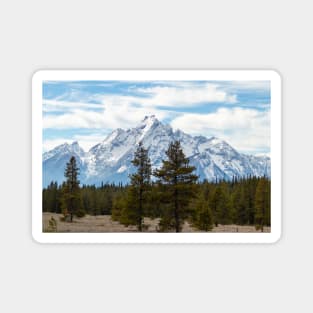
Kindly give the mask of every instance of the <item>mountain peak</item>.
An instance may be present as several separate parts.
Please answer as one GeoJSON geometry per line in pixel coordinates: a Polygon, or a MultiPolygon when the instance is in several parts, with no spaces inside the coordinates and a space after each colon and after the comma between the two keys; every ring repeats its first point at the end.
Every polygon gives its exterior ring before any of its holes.
{"type": "Polygon", "coordinates": [[[220,144],[224,144],[227,143],[223,140],[214,136],[209,138],[209,142],[214,145],[220,144]]]}
{"type": "Polygon", "coordinates": [[[146,115],[142,121],[143,122],[150,120],[154,120],[152,121],[157,120],[156,116],[154,115],[146,115]]]}
{"type": "Polygon", "coordinates": [[[140,140],[144,137],[147,132],[154,127],[155,127],[161,124],[160,123],[158,119],[157,119],[155,115],[151,115],[149,116],[145,116],[145,117],[141,122],[135,129],[137,129],[141,132],[141,136],[140,140]]]}
{"type": "Polygon", "coordinates": [[[72,142],[71,146],[69,146],[69,150],[70,150],[75,153],[79,155],[83,155],[85,152],[80,146],[78,142],[77,141],[73,141],[75,142],[72,142]]]}
{"type": "Polygon", "coordinates": [[[84,156],[85,152],[79,145],[80,144],[76,141],[75,141],[70,144],[66,142],[58,146],[57,146],[53,149],[44,153],[43,156],[43,161],[45,161],[52,157],[56,156],[54,155],[74,154],[79,157],[80,157],[84,156]]]}

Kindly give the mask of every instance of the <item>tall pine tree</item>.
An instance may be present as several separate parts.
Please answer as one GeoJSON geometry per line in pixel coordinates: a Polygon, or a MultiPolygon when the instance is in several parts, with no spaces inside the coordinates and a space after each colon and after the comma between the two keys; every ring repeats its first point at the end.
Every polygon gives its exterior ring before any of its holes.
{"type": "Polygon", "coordinates": [[[151,187],[151,164],[150,160],[148,156],[148,150],[144,148],[142,143],[140,142],[138,147],[134,154],[134,158],[131,163],[137,168],[137,172],[131,175],[130,176],[130,186],[128,190],[127,199],[127,204],[122,213],[121,222],[124,224],[129,225],[129,224],[137,226],[138,231],[142,232],[144,225],[144,216],[148,209],[146,208],[151,187]]]}
{"type": "Polygon", "coordinates": [[[181,231],[185,220],[190,214],[188,207],[190,201],[195,195],[195,183],[198,178],[193,172],[196,168],[189,165],[189,161],[184,154],[179,141],[175,141],[169,145],[168,149],[166,152],[167,160],[163,160],[162,167],[154,172],[154,174],[158,179],[159,186],[162,192],[162,198],[165,203],[162,216],[160,223],[161,229],[166,231],[167,230],[173,229],[177,232],[181,231]]]}
{"type": "Polygon", "coordinates": [[[271,218],[270,213],[270,182],[264,177],[262,177],[258,182],[256,190],[255,199],[255,221],[256,229],[260,229],[262,233],[264,229],[264,225],[269,226],[270,226],[270,222],[271,218]]]}
{"type": "Polygon", "coordinates": [[[65,183],[63,184],[62,193],[62,202],[63,214],[66,216],[68,213],[70,216],[70,220],[72,223],[74,214],[79,215],[83,215],[82,208],[82,202],[79,183],[78,177],[79,173],[79,169],[76,163],[76,160],[74,156],[72,156],[69,161],[66,165],[66,167],[64,175],[66,179],[65,183]]]}

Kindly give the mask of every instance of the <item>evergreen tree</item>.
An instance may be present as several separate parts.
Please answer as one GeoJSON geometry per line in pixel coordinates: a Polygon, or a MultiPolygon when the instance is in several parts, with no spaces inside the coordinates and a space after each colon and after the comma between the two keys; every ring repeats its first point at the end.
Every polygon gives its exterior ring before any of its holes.
{"type": "Polygon", "coordinates": [[[151,164],[150,160],[148,156],[148,150],[144,148],[141,142],[140,142],[138,147],[134,154],[134,158],[131,163],[137,168],[137,172],[131,175],[130,176],[130,186],[128,190],[127,205],[124,209],[122,213],[122,217],[121,222],[127,225],[136,225],[138,230],[141,232],[143,230],[143,226],[144,216],[147,211],[146,206],[148,200],[149,192],[151,188],[150,182],[151,178],[151,164]]]}
{"type": "MultiPolygon", "coordinates": [[[[121,193],[116,193],[112,204],[112,212],[111,216],[112,220],[121,222],[124,217],[123,216],[123,210],[126,208],[127,204],[127,200],[125,196],[125,192],[119,192],[121,193]]],[[[125,223],[126,225],[128,224],[126,223],[125,223]]]]}
{"type": "Polygon", "coordinates": [[[43,199],[42,197],[43,203],[43,212],[49,212],[60,213],[60,201],[59,190],[57,182],[52,181],[47,187],[46,189],[43,189],[43,199]]]}
{"type": "Polygon", "coordinates": [[[231,202],[229,196],[227,192],[227,185],[224,181],[218,185],[218,186],[215,191],[212,198],[211,203],[213,211],[213,215],[215,226],[218,226],[218,224],[224,224],[222,225],[229,224],[231,221],[231,202]]]}
{"type": "Polygon", "coordinates": [[[158,179],[159,186],[162,193],[162,198],[165,203],[160,224],[162,230],[169,230],[174,228],[176,232],[180,232],[184,222],[187,217],[190,216],[190,210],[188,210],[188,205],[190,201],[195,195],[195,183],[199,177],[193,174],[195,167],[189,165],[189,161],[184,154],[179,141],[175,141],[169,145],[166,155],[168,159],[163,161],[162,167],[154,172],[154,174],[158,179]]]}
{"type": "Polygon", "coordinates": [[[246,215],[247,223],[250,224],[254,224],[255,216],[255,199],[256,189],[259,178],[249,176],[248,178],[242,181],[242,185],[244,189],[244,199],[245,197],[244,203],[246,215]]]}
{"type": "Polygon", "coordinates": [[[232,205],[234,212],[233,220],[235,224],[243,225],[247,224],[248,220],[248,214],[245,203],[245,198],[244,189],[241,185],[236,187],[233,192],[231,197],[232,205]]]}
{"type": "Polygon", "coordinates": [[[82,203],[79,183],[78,177],[79,173],[79,169],[76,163],[76,160],[74,156],[72,156],[69,161],[66,165],[65,173],[64,173],[66,180],[62,188],[62,202],[63,214],[65,215],[69,214],[71,223],[73,220],[73,215],[82,216],[85,214],[82,210],[82,203]]]}
{"type": "Polygon", "coordinates": [[[207,179],[205,179],[201,185],[202,185],[202,190],[205,201],[209,201],[210,196],[212,191],[211,190],[211,183],[210,185],[207,179]]]}
{"type": "Polygon", "coordinates": [[[256,229],[260,229],[263,233],[263,231],[265,225],[269,226],[270,224],[270,185],[269,181],[265,178],[261,178],[258,183],[257,185],[255,199],[255,221],[256,229]]]}
{"type": "Polygon", "coordinates": [[[200,198],[196,201],[195,208],[194,220],[193,225],[200,230],[208,231],[212,230],[213,226],[213,217],[212,212],[209,206],[207,201],[205,200],[204,196],[200,196],[200,198]]]}
{"type": "Polygon", "coordinates": [[[153,219],[156,218],[161,217],[162,213],[162,193],[158,187],[157,184],[153,183],[152,182],[151,189],[151,190],[148,195],[148,200],[146,204],[147,213],[147,217],[148,216],[153,219]]]}

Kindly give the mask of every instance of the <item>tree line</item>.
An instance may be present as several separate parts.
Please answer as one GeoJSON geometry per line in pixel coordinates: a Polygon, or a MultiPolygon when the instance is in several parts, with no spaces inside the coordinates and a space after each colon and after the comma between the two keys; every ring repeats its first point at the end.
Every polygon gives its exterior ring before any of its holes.
{"type": "Polygon", "coordinates": [[[102,184],[98,187],[91,185],[81,185],[78,179],[79,169],[73,156],[67,164],[65,172],[65,181],[60,185],[52,181],[49,186],[43,189],[43,212],[63,213],[71,222],[74,215],[82,218],[85,214],[96,215],[111,215],[113,219],[125,225],[136,225],[138,231],[145,231],[147,227],[144,223],[144,217],[159,218],[159,231],[167,232],[171,231],[180,232],[186,220],[194,227],[203,231],[210,231],[216,225],[222,224],[253,225],[262,231],[265,226],[270,226],[270,180],[265,177],[250,177],[241,178],[235,177],[230,181],[223,180],[212,182],[204,181],[200,182],[195,174],[195,167],[191,166],[184,154],[179,141],[171,142],[166,153],[166,158],[159,169],[152,170],[151,163],[147,149],[140,143],[134,154],[132,162],[136,170],[130,177],[130,183],[125,186],[121,184],[102,184]]]}

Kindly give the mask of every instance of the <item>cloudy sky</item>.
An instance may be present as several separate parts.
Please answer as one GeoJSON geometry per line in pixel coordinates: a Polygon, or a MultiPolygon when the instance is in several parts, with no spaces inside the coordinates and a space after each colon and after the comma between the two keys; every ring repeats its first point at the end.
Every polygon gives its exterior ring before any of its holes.
{"type": "Polygon", "coordinates": [[[86,150],[103,140],[111,131],[117,128],[125,129],[135,127],[145,116],[154,114],[161,121],[169,124],[175,129],[180,129],[192,135],[215,136],[225,140],[240,152],[251,154],[270,154],[270,81],[264,81],[44,81],[43,86],[43,151],[47,151],[62,143],[77,141],[86,150]]]}

